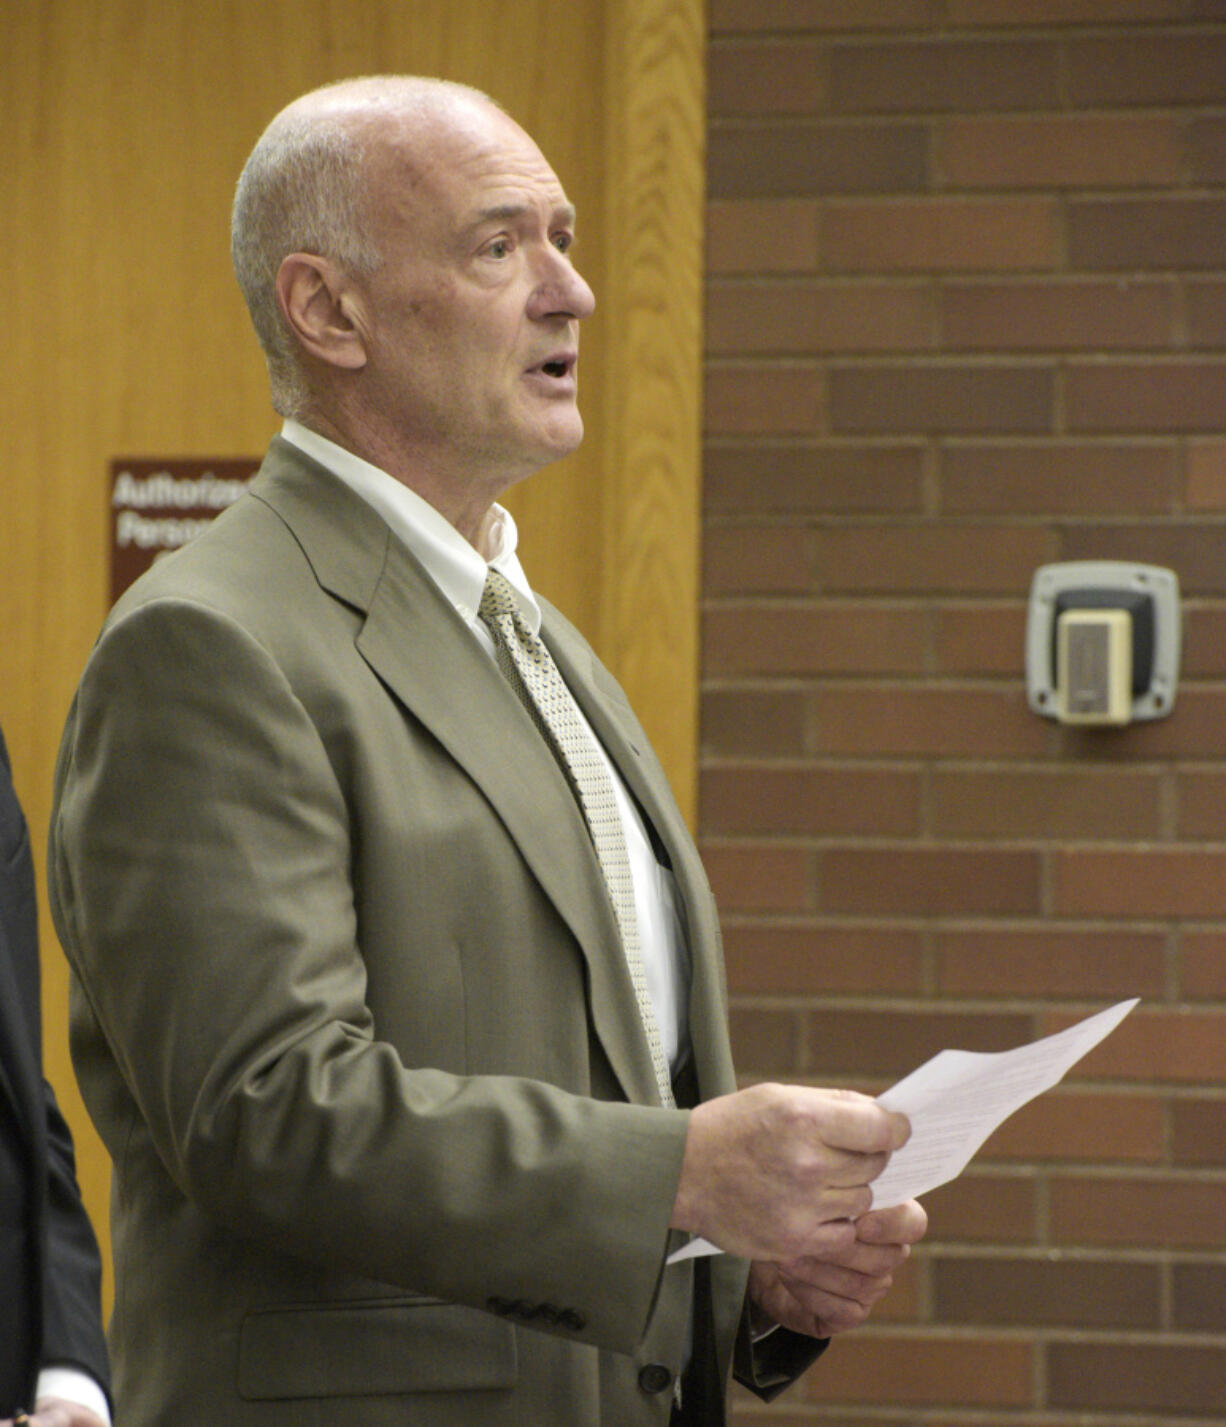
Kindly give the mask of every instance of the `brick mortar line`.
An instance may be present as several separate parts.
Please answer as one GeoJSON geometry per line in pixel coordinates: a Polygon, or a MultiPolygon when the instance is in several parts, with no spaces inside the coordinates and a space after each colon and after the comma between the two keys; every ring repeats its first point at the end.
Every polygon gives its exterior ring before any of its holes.
{"type": "Polygon", "coordinates": [[[926,24],[845,27],[816,25],[794,28],[763,26],[759,29],[721,28],[716,21],[707,26],[711,41],[735,40],[747,35],[762,35],[785,40],[803,36],[833,36],[838,43],[848,42],[852,46],[894,44],[882,36],[897,37],[898,44],[927,43],[933,36],[952,37],[959,43],[987,36],[1019,34],[1049,42],[1069,38],[1112,38],[1135,33],[1140,37],[1155,30],[1178,33],[1182,37],[1194,38],[1203,33],[1226,34],[1226,22],[1209,19],[1172,19],[1162,16],[1151,19],[1122,16],[1114,20],[1071,20],[1064,22],[1045,20],[1031,25],[1019,19],[980,25],[951,23],[943,15],[926,24]]]}
{"type": "MultiPolygon", "coordinates": [[[[914,450],[917,454],[932,441],[952,447],[1046,448],[1054,444],[1100,447],[1129,446],[1178,449],[1184,439],[1183,433],[1143,432],[1116,434],[1091,431],[1058,438],[1051,433],[985,432],[954,432],[931,434],[886,431],[866,434],[769,432],[739,434],[723,432],[708,432],[703,446],[709,450],[739,451],[746,447],[757,449],[812,449],[815,453],[831,449],[843,451],[914,450]]],[[[1226,282],[1225,267],[1220,273],[1210,271],[1205,276],[1218,284],[1226,282]]],[[[1221,432],[1204,437],[1192,432],[1192,438],[1221,442],[1221,432]]]]}
{"type": "MultiPolygon", "coordinates": [[[[842,770],[847,760],[832,754],[817,754],[807,757],[788,753],[776,759],[760,754],[748,754],[743,757],[721,754],[703,760],[703,768],[713,771],[820,771],[826,769],[842,770]]],[[[1174,772],[1210,774],[1221,772],[1226,756],[1221,759],[1180,760],[1178,768],[1171,767],[1171,759],[1141,759],[1125,764],[1106,764],[1094,758],[1062,760],[1061,769],[1111,776],[1134,773],[1152,778],[1174,772]]],[[[1050,761],[1022,755],[1016,760],[988,756],[957,760],[959,770],[1005,774],[1020,773],[1041,773],[1050,770],[1050,761]]],[[[878,755],[866,755],[858,767],[907,772],[931,769],[940,773],[941,768],[932,769],[933,760],[882,753],[878,755]]]]}
{"type": "MultiPolygon", "coordinates": [[[[1155,1416],[1130,1413],[1122,1420],[1117,1409],[1104,1410],[1071,1409],[968,1407],[928,1408],[923,1405],[896,1408],[857,1403],[851,1405],[856,1424],[872,1423],[887,1427],[983,1427],[1222,1427],[1223,1417],[1191,1417],[1183,1414],[1155,1416]]],[[[733,1427],[759,1423],[768,1425],[780,1421],[778,1414],[737,1396],[734,1401],[733,1427]]],[[[832,1404],[817,1402],[792,1408],[790,1417],[784,1420],[794,1423],[812,1423],[812,1427],[824,1427],[832,1404]]]]}
{"type": "MultiPolygon", "coordinates": [[[[730,1002],[738,1010],[795,1010],[808,1016],[816,1010],[854,1011],[865,1010],[924,1015],[1039,1015],[1053,1013],[1076,1016],[1082,1007],[1086,1016],[1122,997],[1110,992],[1097,996],[1070,993],[1058,1001],[1047,998],[1041,1005],[1023,1008],[1008,1000],[989,1001],[948,992],[936,992],[931,998],[902,1004],[885,994],[835,991],[731,991],[730,1002]]],[[[1161,1086],[1164,1094],[1176,1099],[1226,1100],[1226,1085],[1216,1081],[1151,1079],[1121,1081],[1116,1077],[1101,1083],[1125,1090],[1130,1086],[1146,1085],[1161,1086]]],[[[1143,997],[1140,1010],[1164,1012],[1169,1016],[1213,1018],[1226,1014],[1226,998],[1192,1001],[1180,996],[1165,1002],[1143,997]]]]}
{"type": "MultiPolygon", "coordinates": [[[[1152,526],[1162,529],[1221,527],[1226,524],[1226,515],[1216,510],[1189,512],[1179,511],[1102,515],[1087,511],[1053,514],[1034,512],[983,514],[953,514],[850,512],[846,513],[798,510],[739,515],[733,512],[721,512],[702,521],[708,529],[810,529],[819,534],[826,529],[837,533],[890,530],[978,531],[1055,528],[1055,534],[1077,527],[1126,530],[1152,526]]],[[[802,596],[765,591],[760,594],[703,596],[704,607],[739,601],[833,599],[828,595],[802,596]]],[[[987,590],[982,593],[982,600],[1004,602],[1011,596],[999,591],[987,590]]],[[[960,596],[965,603],[978,602],[979,594],[973,588],[960,596]]],[[[937,592],[937,597],[950,601],[960,598],[954,592],[937,592]]],[[[917,589],[914,599],[928,598],[929,592],[917,589]]],[[[1195,598],[1223,600],[1225,593],[1195,598]]],[[[1027,590],[1016,597],[1025,602],[1027,590]]],[[[853,587],[849,597],[859,597],[853,587]]]]}
{"type": "Polygon", "coordinates": [[[718,134],[760,133],[784,128],[887,129],[891,127],[932,128],[963,121],[1019,123],[1064,122],[1072,120],[1105,121],[1187,120],[1204,117],[1221,118],[1225,109],[1220,100],[1169,98],[1157,102],[1131,103],[1125,100],[1081,106],[1070,102],[1026,108],[1007,107],[986,109],[979,107],[881,110],[873,109],[818,108],[814,109],[721,111],[708,106],[707,119],[710,132],[718,134]]]}
{"type": "MultiPolygon", "coordinates": [[[[899,997],[817,993],[807,1000],[792,993],[733,993],[733,1008],[738,1011],[789,1014],[811,1018],[815,1011],[949,1018],[1038,1018],[1053,1013],[1051,1003],[1024,1005],[1020,1004],[934,1001],[922,1003],[899,997]]],[[[1197,1082],[1184,1079],[1173,1083],[1155,1078],[1124,1079],[1117,1075],[1098,1077],[1070,1074],[1061,1084],[1064,1093],[1117,1095],[1122,1098],[1152,1093],[1154,1087],[1183,1089],[1180,1099],[1218,1099],[1217,1094],[1207,1096],[1196,1091],[1197,1082]]],[[[1112,1003],[1110,996],[1080,998],[1080,1005],[1074,1001],[1060,1005],[1061,1015],[1082,1019],[1112,1003]]],[[[1207,1018],[1220,1018],[1226,1011],[1226,1005],[1204,1013],[1207,1018]]],[[[1207,1081],[1207,1088],[1226,1094],[1226,1088],[1216,1081],[1207,1081]]],[[[1186,1014],[1181,1007],[1171,1007],[1172,1014],[1186,1014]]]]}
{"type": "Polygon", "coordinates": [[[1207,1250],[1202,1253],[1190,1250],[1157,1250],[1146,1248],[1134,1252],[1127,1249],[1089,1248],[1068,1248],[1039,1245],[1018,1246],[1014,1248],[996,1243],[984,1244],[981,1250],[966,1241],[950,1242],[939,1240],[926,1240],[914,1247],[916,1256],[930,1262],[937,1257],[963,1261],[979,1260],[1075,1263],[1135,1264],[1154,1267],[1206,1266],[1226,1266],[1226,1250],[1207,1250]]]}
{"type": "MultiPolygon", "coordinates": [[[[1063,347],[1047,349],[961,349],[944,347],[883,351],[855,349],[833,352],[787,352],[777,356],[756,353],[707,355],[703,365],[715,372],[736,372],[751,368],[814,370],[859,370],[867,368],[937,372],[952,368],[965,368],[977,372],[1016,370],[1063,373],[1074,367],[1098,370],[1142,366],[1161,370],[1176,367],[1226,368],[1226,354],[1218,345],[1190,352],[1173,348],[1106,351],[1080,347],[1063,347]]],[[[1013,429],[999,433],[1020,440],[1046,439],[1069,443],[1079,440],[1077,430],[1020,433],[1013,429]]],[[[1220,428],[1180,428],[1163,433],[1169,441],[1181,436],[1220,437],[1220,428]]],[[[1092,430],[1086,434],[1103,439],[1126,440],[1127,428],[1117,431],[1092,430]]],[[[940,430],[933,432],[896,433],[917,439],[925,435],[946,435],[940,430]]],[[[975,439],[976,431],[955,431],[949,434],[975,439]]],[[[979,438],[988,441],[995,434],[987,429],[979,438]]],[[[861,441],[870,441],[872,432],[860,433],[861,441]]],[[[1226,275],[1226,267],[1214,271],[1226,275]]],[[[858,434],[842,432],[844,438],[858,434]]]]}
{"type": "MultiPolygon", "coordinates": [[[[833,833],[815,834],[770,830],[762,832],[703,834],[700,841],[707,848],[746,846],[816,852],[825,851],[963,852],[988,853],[1058,853],[1151,856],[1158,854],[1184,854],[1190,857],[1226,857],[1226,841],[1215,839],[1167,842],[1149,838],[1122,840],[1086,836],[1050,838],[959,834],[951,837],[910,838],[896,834],[833,833]]],[[[1183,925],[1183,917],[1158,915],[1148,918],[1162,926],[1183,925]]],[[[1211,927],[1226,921],[1226,911],[1219,917],[1201,918],[1211,927]]],[[[1120,920],[1131,925],[1133,919],[1124,915],[1120,920]]],[[[929,920],[917,912],[918,920],[929,920]]]]}
{"type": "MultiPolygon", "coordinates": [[[[826,930],[876,932],[921,931],[938,935],[945,933],[968,934],[1026,933],[1033,930],[1039,918],[1012,914],[989,918],[981,913],[968,913],[964,916],[922,917],[913,914],[827,913],[765,910],[759,913],[731,909],[720,917],[722,927],[748,929],[762,927],[812,932],[815,936],[826,930]]],[[[1063,916],[1041,919],[1042,930],[1053,935],[1078,935],[1088,931],[1110,936],[1126,933],[1148,936],[1164,936],[1174,930],[1168,919],[1151,918],[1147,920],[1098,916],[1082,918],[1063,916]]],[[[1177,930],[1184,932],[1201,930],[1213,934],[1221,933],[1221,924],[1211,919],[1203,924],[1180,921],[1177,930]]]]}
{"type": "MultiPolygon", "coordinates": [[[[857,1423],[879,1423],[883,1427],[978,1427],[1091,1427],[1222,1427],[1223,1417],[1192,1417],[1181,1413],[1158,1416],[1130,1413],[1122,1420],[1117,1409],[999,1408],[988,1406],[956,1406],[932,1408],[922,1404],[897,1407],[857,1403],[849,1405],[857,1423]]],[[[737,1396],[732,1425],[779,1422],[778,1413],[737,1396]]],[[[814,1427],[822,1427],[833,1405],[825,1401],[793,1406],[788,1421],[812,1423],[814,1427]]]]}
{"type": "Polygon", "coordinates": [[[856,1329],[857,1336],[880,1338],[901,1338],[913,1341],[961,1341],[990,1338],[1033,1343],[1039,1349],[1070,1345],[1226,1349],[1226,1331],[1184,1330],[1096,1329],[1044,1324],[912,1324],[899,1321],[878,1323],[871,1319],[856,1329]]]}

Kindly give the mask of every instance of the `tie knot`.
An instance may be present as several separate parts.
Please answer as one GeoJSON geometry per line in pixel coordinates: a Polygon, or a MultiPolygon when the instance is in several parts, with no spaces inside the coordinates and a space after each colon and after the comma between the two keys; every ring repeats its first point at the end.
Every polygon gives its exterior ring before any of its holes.
{"type": "Polygon", "coordinates": [[[479,610],[480,617],[488,621],[509,618],[514,622],[517,611],[515,597],[509,582],[499,571],[490,567],[487,572],[479,610]]]}

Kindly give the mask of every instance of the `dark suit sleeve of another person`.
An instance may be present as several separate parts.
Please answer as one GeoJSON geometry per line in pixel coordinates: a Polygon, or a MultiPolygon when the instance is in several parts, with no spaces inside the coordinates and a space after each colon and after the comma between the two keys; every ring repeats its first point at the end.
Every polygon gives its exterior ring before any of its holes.
{"type": "Polygon", "coordinates": [[[4,1051],[11,1084],[27,1087],[21,1098],[37,1121],[26,1125],[35,1163],[45,1169],[45,1179],[31,1186],[31,1199],[36,1207],[35,1261],[41,1265],[42,1303],[20,1305],[42,1347],[30,1369],[31,1381],[44,1366],[72,1366],[90,1374],[109,1394],[108,1361],[100,1314],[100,1261],[96,1240],[82,1203],[76,1179],[72,1140],[50,1085],[42,1078],[39,1015],[39,971],[33,868],[28,831],[11,782],[7,751],[0,733],[0,956],[3,960],[3,981],[13,996],[1,1021],[7,1041],[4,1051]]]}
{"type": "Polygon", "coordinates": [[[47,1234],[43,1294],[44,1324],[42,1366],[75,1366],[89,1373],[109,1395],[108,1359],[100,1315],[100,1260],[95,1236],[81,1201],[70,1133],[56,1102],[50,1085],[45,1085],[47,1121],[47,1234]]]}

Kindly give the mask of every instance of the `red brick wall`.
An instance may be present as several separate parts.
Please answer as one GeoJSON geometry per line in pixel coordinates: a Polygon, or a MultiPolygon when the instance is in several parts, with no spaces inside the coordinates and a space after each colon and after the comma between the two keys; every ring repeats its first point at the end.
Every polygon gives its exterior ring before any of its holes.
{"type": "Polygon", "coordinates": [[[704,850],[725,914],[736,1045],[745,1078],[786,1077],[876,1091],[943,1046],[1008,1048],[1130,994],[1144,1005],[1059,1088],[1011,1120],[959,1182],[930,1195],[931,1237],[871,1326],[837,1344],[804,1385],[767,1410],[740,1399],[738,1423],[1092,1427],[1226,1421],[1226,5],[1188,0],[711,0],[702,808],[704,850]],[[1027,592],[1037,565],[1081,558],[1135,559],[1176,569],[1184,593],[1184,674],[1172,717],[1120,731],[1073,732],[1027,711],[1022,654],[1027,592]]]}

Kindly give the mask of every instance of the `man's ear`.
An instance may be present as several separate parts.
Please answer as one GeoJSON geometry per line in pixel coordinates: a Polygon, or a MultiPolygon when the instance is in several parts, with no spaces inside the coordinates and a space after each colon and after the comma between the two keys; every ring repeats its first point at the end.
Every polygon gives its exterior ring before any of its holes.
{"type": "Polygon", "coordinates": [[[362,321],[362,303],[344,273],[327,259],[307,253],[293,253],[284,258],[277,274],[276,287],[278,303],[284,320],[307,353],[327,364],[356,371],[365,365],[367,357],[362,321]]]}

